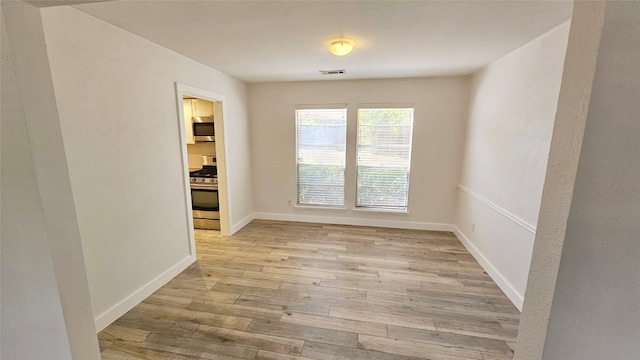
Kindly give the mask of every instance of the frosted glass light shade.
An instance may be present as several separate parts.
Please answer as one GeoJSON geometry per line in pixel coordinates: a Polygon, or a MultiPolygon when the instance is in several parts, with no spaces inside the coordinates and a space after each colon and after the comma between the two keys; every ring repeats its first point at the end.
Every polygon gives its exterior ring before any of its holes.
{"type": "Polygon", "coordinates": [[[329,51],[333,54],[337,56],[342,56],[346,55],[352,51],[354,46],[354,42],[348,39],[337,39],[333,41],[329,47],[329,51]]]}

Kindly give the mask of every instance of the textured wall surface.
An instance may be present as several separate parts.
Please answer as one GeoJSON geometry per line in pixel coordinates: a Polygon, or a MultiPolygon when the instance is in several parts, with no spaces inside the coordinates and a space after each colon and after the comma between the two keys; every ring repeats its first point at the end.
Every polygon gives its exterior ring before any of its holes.
{"type": "Polygon", "coordinates": [[[386,226],[425,228],[446,224],[448,231],[455,215],[456,182],[458,178],[467,108],[468,78],[464,77],[439,78],[303,82],[251,84],[249,88],[253,157],[254,191],[257,216],[293,220],[319,221],[386,226]],[[355,165],[356,117],[358,104],[399,104],[413,104],[415,110],[408,214],[378,213],[354,210],[355,196],[355,165]],[[305,209],[288,205],[288,199],[295,205],[297,193],[296,183],[295,106],[299,104],[347,104],[347,146],[345,204],[346,210],[305,209]]]}
{"type": "Polygon", "coordinates": [[[610,1],[607,6],[604,26],[578,169],[552,307],[544,355],[544,359],[638,359],[640,355],[640,240],[640,158],[640,27],[640,3],[610,1]]]}
{"type": "Polygon", "coordinates": [[[98,359],[99,354],[93,319],[80,237],[61,131],[47,56],[40,12],[37,8],[20,1],[2,1],[2,85],[1,96],[2,156],[1,185],[2,259],[1,356],[6,359],[98,359]]]}
{"type": "Polygon", "coordinates": [[[536,235],[516,348],[515,359],[541,359],[547,334],[547,329],[557,274],[567,223],[584,130],[591,93],[591,89],[595,68],[605,4],[604,2],[575,2],[556,117],[554,126],[536,235]]]}
{"type": "Polygon", "coordinates": [[[518,308],[522,307],[544,179],[564,62],[569,26],[567,21],[473,74],[470,95],[469,113],[461,178],[457,201],[457,216],[455,224],[458,236],[518,308]]]}

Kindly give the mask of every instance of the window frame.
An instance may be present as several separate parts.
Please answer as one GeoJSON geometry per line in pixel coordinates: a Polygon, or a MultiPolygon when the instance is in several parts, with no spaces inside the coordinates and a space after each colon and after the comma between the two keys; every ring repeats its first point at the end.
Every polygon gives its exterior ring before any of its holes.
{"type": "Polygon", "coordinates": [[[413,103],[376,103],[374,104],[358,104],[356,112],[356,126],[355,149],[354,148],[355,156],[355,181],[354,185],[355,195],[353,201],[354,211],[395,213],[408,213],[410,204],[410,185],[412,161],[413,140],[415,121],[415,107],[413,103]],[[376,205],[359,205],[358,200],[359,179],[360,163],[360,120],[361,122],[360,111],[364,109],[411,109],[411,122],[408,149],[408,156],[406,168],[406,189],[405,206],[376,205]]]}
{"type": "Polygon", "coordinates": [[[296,188],[296,196],[295,207],[313,209],[313,208],[328,209],[346,209],[346,196],[347,180],[346,176],[347,172],[348,132],[348,109],[346,103],[337,103],[333,104],[297,104],[294,111],[295,147],[296,188]],[[344,110],[344,158],[342,168],[342,176],[343,180],[342,185],[342,204],[322,204],[301,202],[300,193],[300,170],[299,137],[298,130],[299,132],[298,111],[301,110],[344,110]]]}

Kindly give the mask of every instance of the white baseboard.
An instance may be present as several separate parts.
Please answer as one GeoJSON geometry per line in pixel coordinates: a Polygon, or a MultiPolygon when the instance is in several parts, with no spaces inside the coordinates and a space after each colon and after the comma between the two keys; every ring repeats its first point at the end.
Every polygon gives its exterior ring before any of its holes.
{"type": "Polygon", "coordinates": [[[237,223],[231,226],[230,231],[230,235],[232,235],[247,225],[253,220],[255,219],[255,213],[252,213],[237,223]]]}
{"type": "Polygon", "coordinates": [[[453,232],[456,228],[450,224],[404,221],[372,219],[345,217],[333,217],[309,215],[289,214],[267,213],[255,213],[255,219],[285,221],[318,223],[329,224],[352,225],[379,227],[421,230],[444,231],[449,231],[453,232]]]}
{"type": "Polygon", "coordinates": [[[184,270],[196,260],[195,255],[185,258],[155,278],[118,303],[101,314],[96,316],[94,320],[97,332],[101,331],[114,321],[123,315],[149,296],[184,270]]]}
{"type": "Polygon", "coordinates": [[[453,232],[472,255],[489,275],[492,279],[519,310],[522,311],[524,298],[522,294],[515,289],[511,284],[472,243],[462,232],[458,227],[454,226],[453,232]]]}

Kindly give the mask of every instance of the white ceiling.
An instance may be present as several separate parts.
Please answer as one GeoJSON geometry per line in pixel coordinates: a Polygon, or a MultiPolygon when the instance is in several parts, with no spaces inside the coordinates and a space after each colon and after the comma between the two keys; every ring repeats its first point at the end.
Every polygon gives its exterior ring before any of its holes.
{"type": "Polygon", "coordinates": [[[79,5],[75,8],[218,70],[248,82],[413,77],[468,74],[504,55],[570,18],[572,6],[571,1],[145,1],[123,0],[79,5]],[[345,57],[336,57],[327,51],[328,40],[341,36],[352,38],[356,43],[354,51],[345,57]],[[320,75],[319,70],[346,69],[345,75],[320,75]]]}

